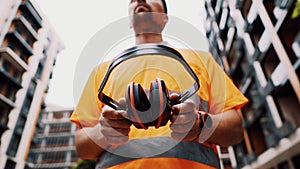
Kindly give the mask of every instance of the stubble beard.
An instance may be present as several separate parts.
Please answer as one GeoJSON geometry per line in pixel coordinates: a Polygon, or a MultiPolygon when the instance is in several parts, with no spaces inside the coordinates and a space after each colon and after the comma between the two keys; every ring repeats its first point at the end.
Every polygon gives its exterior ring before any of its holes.
{"type": "Polygon", "coordinates": [[[142,12],[144,13],[139,13],[134,15],[133,18],[133,23],[135,30],[136,34],[151,33],[156,33],[154,34],[161,33],[161,31],[160,26],[156,23],[152,12],[142,12]]]}

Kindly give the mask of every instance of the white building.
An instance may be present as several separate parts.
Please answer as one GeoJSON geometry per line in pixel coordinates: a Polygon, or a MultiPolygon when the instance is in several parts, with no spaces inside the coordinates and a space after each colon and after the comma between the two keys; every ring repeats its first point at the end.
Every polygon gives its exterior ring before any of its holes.
{"type": "Polygon", "coordinates": [[[54,106],[50,107],[47,107],[45,111],[41,112],[40,117],[34,139],[31,146],[29,155],[27,159],[30,168],[43,169],[70,169],[77,163],[78,159],[75,147],[74,140],[74,135],[77,129],[77,125],[69,120],[70,117],[74,109],[59,108],[54,106]]]}
{"type": "Polygon", "coordinates": [[[0,148],[0,169],[21,169],[26,168],[26,161],[37,121],[41,110],[45,107],[44,101],[44,97],[47,92],[49,81],[52,75],[52,70],[54,66],[57,55],[64,47],[61,41],[38,7],[28,0],[0,0],[0,113],[0,135],[1,139],[0,148]]]}
{"type": "Polygon", "coordinates": [[[300,59],[300,16],[294,19],[292,15],[297,0],[206,0],[205,4],[207,15],[205,24],[206,30],[206,34],[214,49],[213,54],[222,58],[226,72],[230,75],[234,82],[250,101],[242,110],[244,118],[244,141],[240,144],[227,148],[221,148],[222,168],[265,169],[300,169],[300,59]]]}

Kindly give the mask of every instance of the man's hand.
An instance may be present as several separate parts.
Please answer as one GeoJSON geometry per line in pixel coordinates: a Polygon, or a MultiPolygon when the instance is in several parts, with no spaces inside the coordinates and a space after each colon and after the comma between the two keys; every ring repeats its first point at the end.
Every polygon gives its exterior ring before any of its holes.
{"type": "MultiPolygon", "coordinates": [[[[197,139],[200,134],[200,130],[199,125],[200,121],[198,117],[198,115],[195,104],[192,100],[186,100],[185,102],[178,104],[174,105],[172,108],[172,115],[171,120],[170,118],[171,123],[170,127],[172,131],[171,135],[173,139],[177,140],[188,141],[192,141],[196,139],[197,139]]],[[[179,96],[176,94],[172,94],[170,97],[171,101],[173,100],[177,100],[179,96]]]]}
{"type": "MultiPolygon", "coordinates": [[[[100,126],[101,124],[100,130],[103,135],[106,139],[109,144],[113,146],[116,146],[121,145],[127,142],[129,138],[128,135],[130,131],[131,122],[127,119],[126,118],[127,114],[125,111],[121,110],[115,110],[108,106],[104,106],[103,110],[102,108],[102,113],[99,120],[100,126]]],[[[125,100],[120,100],[120,104],[125,103],[125,100]]]]}

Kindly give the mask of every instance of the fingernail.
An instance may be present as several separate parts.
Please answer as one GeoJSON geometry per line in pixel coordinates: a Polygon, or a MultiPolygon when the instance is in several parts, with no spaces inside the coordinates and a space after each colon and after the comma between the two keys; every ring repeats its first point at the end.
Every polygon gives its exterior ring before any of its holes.
{"type": "Polygon", "coordinates": [[[111,145],[111,149],[116,149],[118,146],[119,145],[111,145]]]}

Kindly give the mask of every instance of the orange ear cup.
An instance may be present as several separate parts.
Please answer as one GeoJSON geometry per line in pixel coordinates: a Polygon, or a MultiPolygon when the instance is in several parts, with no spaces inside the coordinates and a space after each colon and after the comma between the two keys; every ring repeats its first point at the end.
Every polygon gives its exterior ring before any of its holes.
{"type": "Polygon", "coordinates": [[[151,106],[146,94],[140,84],[137,84],[133,82],[131,82],[128,86],[126,96],[126,101],[128,108],[128,112],[129,120],[131,120],[133,122],[134,126],[138,128],[142,128],[146,129],[149,127],[144,123],[147,121],[147,117],[149,113],[147,113],[151,106]]]}

